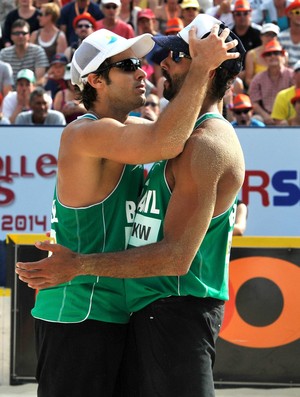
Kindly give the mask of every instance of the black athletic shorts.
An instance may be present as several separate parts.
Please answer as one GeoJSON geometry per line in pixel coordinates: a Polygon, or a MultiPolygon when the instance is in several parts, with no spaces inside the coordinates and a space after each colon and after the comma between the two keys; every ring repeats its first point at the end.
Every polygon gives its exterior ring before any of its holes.
{"type": "Polygon", "coordinates": [[[126,341],[127,324],[118,324],[89,320],[79,323],[68,324],[47,322],[36,319],[36,347],[38,358],[37,374],[38,386],[38,397],[112,397],[126,341]]]}
{"type": "Polygon", "coordinates": [[[118,396],[127,397],[214,397],[213,368],[216,350],[215,343],[220,330],[224,312],[224,301],[210,298],[197,298],[189,296],[187,297],[172,297],[158,300],[131,316],[129,328],[129,339],[127,343],[126,353],[122,368],[121,385],[118,396]]]}

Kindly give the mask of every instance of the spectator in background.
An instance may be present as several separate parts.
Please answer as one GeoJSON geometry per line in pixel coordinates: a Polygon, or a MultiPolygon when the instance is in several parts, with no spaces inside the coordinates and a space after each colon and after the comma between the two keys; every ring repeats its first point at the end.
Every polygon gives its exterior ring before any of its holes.
{"type": "Polygon", "coordinates": [[[0,29],[4,24],[5,20],[8,13],[16,9],[16,1],[14,0],[1,0],[0,3],[0,29]]]}
{"type": "MultiPolygon", "coordinates": [[[[2,99],[8,94],[12,89],[14,85],[13,72],[11,67],[10,64],[0,61],[0,92],[2,99]]],[[[1,104],[2,102],[2,100],[1,99],[1,104]]]]}
{"type": "Polygon", "coordinates": [[[288,124],[291,126],[300,126],[300,91],[299,87],[296,91],[295,95],[290,101],[293,106],[295,110],[295,116],[288,121],[288,124]]]}
{"type": "Polygon", "coordinates": [[[296,62],[300,59],[300,0],[294,0],[286,9],[286,13],[289,19],[290,27],[279,34],[278,38],[282,46],[288,53],[288,66],[293,67],[296,62]]]}
{"type": "Polygon", "coordinates": [[[250,50],[261,45],[260,32],[260,26],[252,24],[252,10],[248,1],[246,0],[236,0],[232,14],[233,14],[234,26],[232,30],[240,39],[242,42],[246,51],[250,50]]]}
{"type": "MultiPolygon", "coordinates": [[[[145,33],[149,33],[153,36],[157,36],[161,34],[155,30],[156,21],[154,12],[150,8],[146,8],[141,10],[138,14],[138,34],[141,35],[145,33]]],[[[153,61],[153,57],[155,57],[156,53],[161,51],[161,47],[156,44],[153,48],[145,57],[146,62],[153,67],[152,82],[155,86],[162,75],[161,67],[160,67],[159,63],[153,61]]]]}
{"type": "Polygon", "coordinates": [[[267,64],[267,70],[256,75],[252,80],[249,87],[249,95],[253,105],[254,113],[260,115],[264,123],[268,125],[274,124],[274,120],[271,116],[272,109],[275,98],[278,92],[293,85],[293,70],[285,66],[285,52],[278,41],[275,39],[266,44],[265,48],[262,54],[267,64]]]}
{"type": "Polygon", "coordinates": [[[291,2],[291,0],[265,0],[262,4],[262,10],[264,17],[264,21],[267,23],[271,22],[277,25],[281,31],[285,30],[289,28],[289,22],[288,18],[286,14],[286,8],[291,2]]]}
{"type": "Polygon", "coordinates": [[[137,19],[138,12],[142,9],[139,5],[140,1],[138,0],[121,0],[121,5],[120,12],[119,16],[122,21],[129,24],[133,27],[136,36],[138,34],[137,19]]]}
{"type": "Polygon", "coordinates": [[[146,102],[145,102],[144,106],[141,107],[141,117],[142,117],[148,120],[155,121],[156,121],[159,115],[160,111],[160,105],[159,98],[157,95],[153,94],[149,94],[146,98],[146,102]]]}
{"type": "Polygon", "coordinates": [[[66,35],[68,45],[70,45],[78,39],[76,35],[75,30],[73,26],[73,22],[76,17],[81,14],[88,12],[95,20],[99,20],[103,18],[103,14],[100,9],[98,4],[94,3],[93,1],[87,0],[75,0],[63,6],[61,10],[61,14],[59,19],[58,24],[60,28],[66,35]]]}
{"type": "Polygon", "coordinates": [[[245,64],[245,71],[244,80],[247,88],[249,86],[254,76],[258,73],[267,70],[267,64],[264,57],[261,56],[264,50],[265,45],[272,40],[278,36],[279,32],[279,27],[272,23],[267,23],[262,26],[260,33],[260,37],[262,42],[262,45],[250,50],[246,53],[245,64]]]}
{"type": "Polygon", "coordinates": [[[58,91],[54,99],[53,105],[53,109],[61,112],[65,117],[67,124],[76,119],[80,116],[86,113],[85,107],[76,99],[76,95],[75,86],[71,84],[71,77],[70,68],[71,64],[67,64],[65,72],[64,79],[67,83],[67,88],[58,91]]]}
{"type": "Polygon", "coordinates": [[[67,88],[67,84],[64,78],[66,67],[68,61],[66,57],[63,53],[59,53],[54,55],[51,61],[50,67],[47,74],[47,81],[43,88],[50,93],[53,100],[57,92],[63,89],[67,88]]]}
{"type": "Polygon", "coordinates": [[[183,23],[184,27],[191,23],[196,17],[200,12],[200,6],[198,0],[183,0],[181,4],[180,2],[181,12],[181,16],[183,23]]]}
{"type": "Polygon", "coordinates": [[[95,30],[96,30],[96,20],[88,13],[82,13],[84,14],[80,14],[74,19],[73,23],[73,27],[78,38],[77,40],[73,42],[70,46],[68,46],[64,53],[67,58],[69,62],[71,62],[73,55],[75,51],[79,46],[84,39],[95,30]]]}
{"type": "Polygon", "coordinates": [[[30,38],[29,30],[30,30],[28,23],[22,19],[18,19],[12,24],[11,37],[14,45],[4,48],[0,52],[0,60],[9,63],[13,70],[14,81],[15,80],[18,72],[22,69],[31,69],[35,74],[37,80],[37,84],[43,84],[44,76],[49,63],[44,49],[39,46],[29,42],[30,38]]]}
{"type": "Polygon", "coordinates": [[[35,87],[36,79],[34,73],[29,69],[23,69],[18,72],[16,79],[16,90],[10,92],[4,97],[3,101],[2,110],[5,117],[9,119],[11,124],[14,124],[16,118],[19,113],[26,110],[29,110],[29,98],[31,93],[35,87]]]}
{"type": "Polygon", "coordinates": [[[300,60],[294,65],[293,80],[293,86],[290,87],[279,92],[276,97],[273,105],[271,117],[273,118],[275,125],[288,125],[290,119],[294,118],[296,115],[295,109],[290,100],[295,96],[297,89],[300,89],[300,60]]]}
{"type": "Polygon", "coordinates": [[[58,5],[54,3],[46,3],[41,5],[41,13],[39,16],[40,29],[32,32],[30,40],[31,43],[37,44],[44,49],[47,55],[49,63],[50,63],[53,56],[57,53],[62,53],[66,50],[67,46],[67,42],[65,34],[61,30],[57,28],[56,24],[58,19],[60,15],[60,9],[58,5]]]}
{"type": "Polygon", "coordinates": [[[252,117],[253,115],[253,107],[250,99],[248,95],[244,94],[239,94],[234,97],[232,106],[230,110],[233,114],[235,121],[230,122],[234,127],[238,126],[249,127],[265,127],[264,123],[252,117]]]}
{"type": "Polygon", "coordinates": [[[41,87],[37,87],[32,91],[30,95],[29,102],[30,110],[22,112],[16,117],[15,124],[22,125],[65,125],[66,123],[64,115],[58,111],[49,109],[50,106],[49,97],[45,90],[41,87]]]}
{"type": "Polygon", "coordinates": [[[232,29],[234,25],[233,14],[232,16],[233,5],[231,0],[214,0],[213,2],[213,6],[207,9],[205,13],[214,17],[220,20],[227,26],[231,29],[232,29]]]}
{"type": "Polygon", "coordinates": [[[49,2],[57,4],[59,7],[60,8],[62,7],[63,3],[61,0],[34,0],[34,6],[39,9],[41,9],[42,5],[49,2]]]}
{"type": "Polygon", "coordinates": [[[161,34],[165,34],[165,30],[166,26],[168,20],[172,18],[179,18],[181,15],[182,10],[181,9],[180,5],[179,3],[183,0],[163,0],[165,1],[161,3],[163,4],[159,4],[154,8],[154,12],[156,20],[157,25],[157,29],[161,34]]]}
{"type": "Polygon", "coordinates": [[[12,26],[15,21],[19,19],[23,19],[28,23],[29,27],[29,31],[30,33],[39,28],[39,22],[38,17],[40,13],[38,9],[33,5],[33,0],[17,0],[17,7],[7,14],[5,20],[2,35],[3,33],[3,41],[5,47],[13,45],[14,43],[11,36],[12,26]]]}
{"type": "Polygon", "coordinates": [[[233,231],[233,235],[238,236],[242,236],[244,233],[246,229],[247,223],[248,209],[245,203],[240,200],[237,201],[237,206],[235,223],[233,231]]]}
{"type": "Polygon", "coordinates": [[[104,18],[96,22],[96,30],[104,28],[113,32],[126,39],[133,38],[135,35],[133,28],[131,25],[121,20],[119,16],[121,5],[120,0],[101,0],[101,8],[103,15],[104,13],[104,18]]]}

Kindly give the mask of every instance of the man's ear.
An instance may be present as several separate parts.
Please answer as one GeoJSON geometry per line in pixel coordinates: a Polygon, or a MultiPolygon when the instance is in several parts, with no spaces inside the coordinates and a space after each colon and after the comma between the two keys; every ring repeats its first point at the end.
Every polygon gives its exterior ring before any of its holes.
{"type": "Polygon", "coordinates": [[[211,70],[209,73],[209,78],[212,79],[213,79],[216,73],[216,70],[211,70]]]}
{"type": "Polygon", "coordinates": [[[100,88],[103,82],[103,77],[94,73],[91,73],[87,76],[87,80],[90,85],[95,88],[100,88]]]}

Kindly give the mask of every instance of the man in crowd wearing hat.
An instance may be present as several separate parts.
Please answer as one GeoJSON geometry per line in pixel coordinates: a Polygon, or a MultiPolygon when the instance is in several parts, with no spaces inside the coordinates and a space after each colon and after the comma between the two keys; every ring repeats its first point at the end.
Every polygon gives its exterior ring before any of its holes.
{"type": "Polygon", "coordinates": [[[57,92],[66,88],[67,88],[67,84],[64,78],[66,67],[67,63],[68,65],[68,60],[64,53],[59,53],[54,55],[51,61],[50,66],[47,73],[47,80],[44,86],[45,90],[50,92],[53,100],[57,92]]]}
{"type": "Polygon", "coordinates": [[[252,117],[253,115],[253,107],[250,99],[248,95],[244,94],[239,94],[234,97],[233,101],[233,105],[230,110],[231,110],[234,116],[235,120],[230,123],[235,127],[237,126],[252,127],[265,127],[264,123],[252,117]]]}
{"type": "Polygon", "coordinates": [[[49,109],[51,103],[49,100],[50,98],[46,91],[41,87],[36,87],[31,93],[29,99],[29,105],[30,109],[27,111],[23,111],[16,116],[15,124],[22,125],[59,125],[61,126],[67,124],[64,115],[60,112],[55,110],[49,109]]]}
{"type": "Polygon", "coordinates": [[[93,1],[89,0],[74,0],[63,6],[61,10],[61,14],[59,19],[58,24],[60,28],[66,35],[67,40],[69,46],[79,38],[76,35],[75,30],[73,24],[74,19],[79,15],[87,12],[97,21],[103,18],[103,14],[100,9],[98,4],[93,1]]]}
{"type": "Polygon", "coordinates": [[[73,27],[78,38],[77,40],[73,42],[70,46],[68,46],[64,53],[70,63],[71,61],[74,53],[84,39],[95,30],[96,30],[96,20],[88,13],[78,14],[74,19],[73,23],[73,27]]]}
{"type": "Polygon", "coordinates": [[[2,107],[2,111],[4,116],[9,119],[11,124],[14,124],[16,118],[19,113],[26,110],[29,110],[30,107],[29,102],[30,94],[35,87],[36,79],[33,71],[29,69],[23,69],[18,72],[16,79],[16,91],[10,91],[4,98],[2,107]]]}
{"type": "Polygon", "coordinates": [[[247,51],[260,45],[261,44],[260,35],[260,27],[252,23],[252,19],[251,14],[252,14],[252,10],[248,1],[246,0],[236,0],[232,13],[234,22],[234,26],[232,30],[241,40],[246,50],[247,51]]]}
{"type": "Polygon", "coordinates": [[[121,7],[121,3],[120,0],[101,0],[101,9],[104,16],[101,20],[96,22],[96,30],[104,28],[113,32],[127,39],[135,37],[133,26],[121,20],[119,16],[121,7]]]}
{"type": "Polygon", "coordinates": [[[290,67],[293,67],[296,62],[300,59],[300,0],[295,0],[290,4],[286,7],[286,13],[289,19],[290,27],[279,34],[278,38],[282,46],[288,53],[288,63],[290,67]]]}
{"type": "Polygon", "coordinates": [[[186,26],[190,24],[196,17],[200,12],[200,6],[198,0],[184,0],[180,3],[181,11],[181,16],[184,26],[186,26]]]}
{"type": "Polygon", "coordinates": [[[272,23],[263,24],[260,33],[260,37],[263,44],[247,52],[245,60],[245,68],[244,81],[247,88],[248,88],[254,76],[258,73],[263,71],[267,69],[267,64],[264,57],[261,57],[266,45],[270,41],[278,37],[279,31],[279,27],[272,23]]]}
{"type": "Polygon", "coordinates": [[[248,92],[253,105],[254,113],[260,116],[265,124],[271,125],[275,123],[271,115],[272,109],[275,98],[278,92],[293,85],[293,70],[285,66],[285,52],[276,38],[266,44],[262,54],[267,64],[267,70],[255,75],[250,84],[248,92]]]}
{"type": "Polygon", "coordinates": [[[296,115],[294,107],[291,102],[291,100],[295,95],[297,89],[300,89],[300,60],[295,63],[293,68],[294,72],[293,73],[293,84],[292,86],[281,91],[277,93],[273,106],[271,116],[273,118],[275,125],[288,125],[290,119],[292,119],[296,115]]]}
{"type": "MultiPolygon", "coordinates": [[[[181,154],[174,161],[161,161],[154,165],[144,186],[133,227],[129,232],[131,249],[118,253],[122,240],[116,246],[92,247],[99,234],[100,222],[94,219],[98,229],[90,240],[89,252],[111,251],[102,255],[80,256],[81,266],[78,270],[78,255],[54,244],[54,253],[47,263],[46,272],[41,271],[41,262],[28,265],[38,267],[35,272],[22,271],[26,264],[17,264],[21,279],[40,289],[63,281],[70,281],[62,286],[39,291],[33,314],[41,317],[43,308],[53,315],[55,307],[49,307],[48,301],[59,303],[52,296],[59,296],[65,305],[75,304],[67,300],[73,288],[78,290],[75,300],[82,308],[81,317],[78,310],[73,312],[73,317],[85,319],[97,310],[98,314],[107,310],[115,302],[118,313],[111,316],[120,320],[122,304],[121,295],[113,299],[102,290],[100,299],[98,288],[106,289],[115,276],[115,291],[121,291],[116,282],[121,282],[126,292],[126,310],[135,312],[130,318],[132,335],[136,338],[138,353],[126,367],[136,375],[132,383],[129,376],[131,394],[137,387],[141,396],[184,397],[194,395],[210,397],[214,395],[212,370],[215,354],[215,343],[223,317],[224,299],[228,299],[228,273],[229,251],[236,209],[236,196],[244,179],[244,163],[242,151],[232,126],[219,114],[220,102],[231,81],[241,71],[242,61],[237,53],[218,67],[217,47],[213,44],[219,31],[219,21],[202,13],[193,24],[180,32],[181,37],[175,35],[154,37],[155,41],[169,51],[168,57],[161,63],[166,79],[164,95],[171,101],[155,123],[148,125],[122,125],[129,110],[144,102],[143,73],[133,56],[143,56],[143,53],[119,46],[119,54],[102,63],[109,52],[91,60],[92,67],[80,58],[81,50],[87,55],[86,40],[99,44],[91,35],[83,42],[73,57],[78,63],[72,80],[83,88],[83,99],[90,102],[91,118],[113,117],[118,120],[104,119],[96,121],[83,119],[73,123],[63,132],[58,171],[59,175],[58,193],[60,200],[53,203],[52,220],[58,238],[76,252],[78,247],[70,245],[70,231],[68,240],[61,240],[61,228],[66,220],[61,218],[61,202],[70,208],[88,206],[94,211],[95,201],[108,201],[106,207],[113,212],[111,228],[118,223],[119,232],[123,225],[115,220],[121,210],[119,197],[117,210],[113,208],[112,200],[123,169],[122,163],[137,163],[174,156],[173,143],[181,141],[180,134],[194,129],[181,154]],[[71,280],[76,272],[83,274],[101,274],[98,285],[96,277],[88,295],[88,285],[79,284],[82,278],[71,280]],[[56,258],[56,249],[67,250],[66,261],[51,275],[56,258]],[[170,138],[159,143],[158,136],[170,132],[170,138]],[[97,89],[98,100],[93,103],[91,87],[97,89]],[[108,74],[109,86],[100,74],[100,70],[108,74]],[[80,298],[79,291],[87,295],[86,301],[80,298]],[[92,73],[102,60],[98,73],[92,73]]],[[[97,380],[106,356],[97,357],[94,350],[87,358],[81,359],[85,368],[90,360],[95,359],[95,374],[88,373],[88,379],[97,380]]],[[[58,377],[68,378],[68,373],[57,367],[64,355],[53,346],[47,353],[52,356],[59,355],[59,359],[53,360],[58,372],[47,375],[58,384],[58,377]]],[[[98,349],[103,338],[98,337],[94,343],[89,334],[83,344],[85,352],[89,343],[98,349]]],[[[135,205],[127,203],[127,221],[133,221],[135,205]]],[[[57,306],[60,321],[66,321],[66,306],[57,306]]],[[[109,353],[116,366],[118,357],[109,349],[109,353]]],[[[238,48],[242,57],[245,51],[240,44],[238,48]]],[[[77,381],[72,368],[72,383],[77,381]]],[[[55,343],[62,337],[56,333],[55,343]]],[[[228,31],[219,34],[224,39],[228,31]]],[[[135,353],[129,342],[129,352],[135,353]]]]}
{"type": "Polygon", "coordinates": [[[30,69],[34,71],[37,82],[37,84],[43,84],[45,72],[49,64],[47,56],[43,48],[38,45],[30,43],[30,26],[24,19],[17,19],[12,25],[11,34],[11,38],[13,42],[12,46],[4,48],[0,51],[0,60],[9,63],[13,70],[14,81],[16,81],[17,73],[22,69],[30,69]]]}

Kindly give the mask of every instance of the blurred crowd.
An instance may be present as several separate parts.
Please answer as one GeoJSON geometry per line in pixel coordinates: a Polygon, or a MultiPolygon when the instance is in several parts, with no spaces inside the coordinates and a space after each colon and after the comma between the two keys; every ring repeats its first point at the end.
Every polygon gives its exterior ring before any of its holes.
{"type": "MultiPolygon", "coordinates": [[[[70,80],[70,64],[74,52],[85,38],[95,30],[105,28],[127,38],[146,33],[154,35],[171,35],[176,34],[200,13],[206,13],[220,20],[240,38],[246,50],[245,67],[227,92],[223,106],[223,115],[235,126],[263,127],[272,125],[283,126],[300,126],[300,0],[133,0],[1,0],[0,5],[0,124],[65,125],[86,112],[85,108],[76,98],[76,92],[70,80]]],[[[146,104],[142,107],[132,113],[154,121],[167,103],[163,96],[164,79],[160,67],[160,62],[167,55],[156,44],[153,49],[142,61],[142,67],[147,73],[146,104]]]]}

